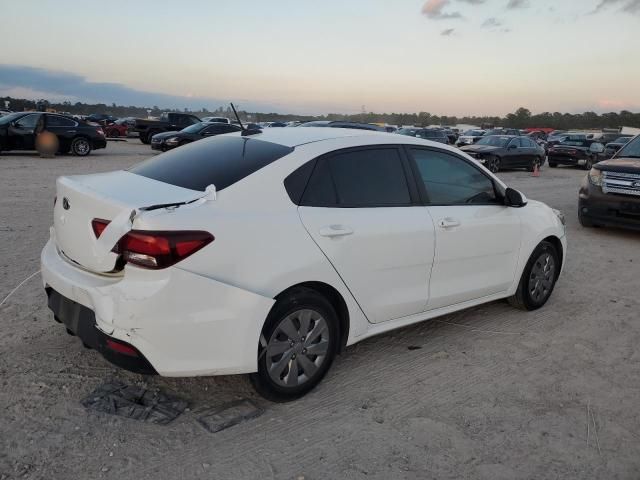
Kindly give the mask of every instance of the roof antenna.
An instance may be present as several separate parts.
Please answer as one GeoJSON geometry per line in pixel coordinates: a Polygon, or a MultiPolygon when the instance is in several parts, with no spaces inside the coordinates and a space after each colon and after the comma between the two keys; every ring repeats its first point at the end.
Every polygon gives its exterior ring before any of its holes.
{"type": "Polygon", "coordinates": [[[262,133],[262,130],[258,128],[246,128],[242,123],[239,116],[233,103],[229,103],[233,111],[237,121],[242,130],[241,136],[248,136],[262,133]]]}

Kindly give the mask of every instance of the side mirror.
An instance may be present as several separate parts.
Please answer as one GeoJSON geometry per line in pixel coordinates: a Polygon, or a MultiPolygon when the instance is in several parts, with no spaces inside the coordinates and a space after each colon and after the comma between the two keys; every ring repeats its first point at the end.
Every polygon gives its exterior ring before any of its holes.
{"type": "Polygon", "coordinates": [[[599,154],[604,152],[605,148],[603,144],[601,143],[592,143],[589,148],[589,151],[594,154],[599,154]]]}
{"type": "Polygon", "coordinates": [[[527,203],[526,197],[520,192],[512,188],[508,187],[505,192],[505,202],[506,206],[515,208],[519,208],[524,207],[527,203]]]}

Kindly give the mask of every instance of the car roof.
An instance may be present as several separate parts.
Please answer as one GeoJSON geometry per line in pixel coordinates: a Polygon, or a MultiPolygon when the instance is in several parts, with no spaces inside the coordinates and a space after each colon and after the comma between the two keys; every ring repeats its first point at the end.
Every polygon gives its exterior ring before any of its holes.
{"type": "MultiPolygon", "coordinates": [[[[261,133],[250,135],[249,138],[275,143],[290,147],[294,147],[305,144],[327,140],[342,138],[379,136],[387,141],[392,134],[382,131],[364,130],[344,128],[308,127],[306,128],[289,128],[267,129],[262,130],[261,133]]],[[[228,135],[240,135],[239,131],[228,135]]]]}

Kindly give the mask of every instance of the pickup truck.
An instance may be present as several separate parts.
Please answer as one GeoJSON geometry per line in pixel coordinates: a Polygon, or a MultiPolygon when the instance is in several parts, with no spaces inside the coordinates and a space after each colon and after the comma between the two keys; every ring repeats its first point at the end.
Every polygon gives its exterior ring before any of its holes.
{"type": "Polygon", "coordinates": [[[149,144],[153,135],[164,132],[171,131],[178,131],[190,125],[201,122],[201,119],[191,114],[182,113],[166,112],[161,115],[160,120],[136,119],[132,130],[139,133],[142,143],[149,144]]]}

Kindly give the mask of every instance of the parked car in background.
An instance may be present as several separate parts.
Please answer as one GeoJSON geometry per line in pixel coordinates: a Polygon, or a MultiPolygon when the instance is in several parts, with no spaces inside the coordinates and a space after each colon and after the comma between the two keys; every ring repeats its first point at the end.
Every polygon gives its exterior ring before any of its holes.
{"type": "Polygon", "coordinates": [[[5,116],[3,115],[7,115],[14,112],[11,112],[13,111],[3,109],[0,109],[0,117],[5,116]]]}
{"type": "Polygon", "coordinates": [[[200,120],[203,122],[210,122],[227,123],[227,124],[231,123],[229,118],[225,117],[208,116],[210,117],[205,117],[200,120]]]}
{"type": "Polygon", "coordinates": [[[481,138],[476,144],[461,147],[461,150],[476,159],[491,171],[495,173],[506,168],[525,168],[529,171],[533,171],[537,166],[538,168],[544,164],[545,154],[544,148],[532,140],[525,136],[492,135],[481,138]]]}
{"type": "Polygon", "coordinates": [[[299,127],[322,127],[339,128],[343,128],[365,130],[379,131],[386,132],[385,128],[372,124],[352,122],[342,121],[311,121],[299,125],[299,127]]]}
{"type": "Polygon", "coordinates": [[[78,156],[86,156],[93,150],[106,148],[106,139],[102,127],[69,117],[51,113],[33,112],[19,112],[0,117],[0,151],[17,150],[36,150],[37,135],[46,130],[56,135],[58,143],[58,153],[64,153],[70,152],[78,156]]]}
{"type": "Polygon", "coordinates": [[[116,365],[138,372],[171,376],[246,374],[258,392],[271,400],[286,401],[301,397],[319,383],[342,348],[375,335],[503,298],[517,308],[530,311],[542,308],[551,296],[567,255],[564,216],[541,202],[530,200],[454,148],[408,136],[335,128],[304,128],[296,129],[267,129],[256,135],[229,134],[211,138],[157,156],[126,170],[58,178],[51,236],[41,254],[41,271],[49,306],[56,318],[88,347],[95,349],[116,365]]]}
{"type": "Polygon", "coordinates": [[[485,130],[477,129],[469,130],[462,133],[459,137],[456,143],[456,146],[470,145],[474,144],[484,136],[486,132],[485,130]]]}
{"type": "Polygon", "coordinates": [[[165,132],[154,135],[151,140],[151,147],[153,150],[166,151],[205,138],[222,134],[236,132],[242,129],[238,126],[224,123],[214,122],[204,122],[195,124],[189,126],[180,131],[165,132]]]}
{"type": "Polygon", "coordinates": [[[112,115],[106,114],[92,114],[85,117],[85,121],[103,124],[104,123],[112,123],[114,122],[118,119],[112,115]]]}
{"type": "Polygon", "coordinates": [[[612,159],[602,161],[593,166],[583,181],[579,192],[578,215],[581,225],[585,227],[600,226],[611,226],[629,228],[640,230],[640,136],[637,136],[620,148],[612,159]]]}
{"type": "Polygon", "coordinates": [[[130,121],[125,118],[123,119],[119,119],[112,123],[106,124],[103,128],[106,134],[106,136],[110,138],[127,137],[130,126],[130,121]]]}
{"type": "Polygon", "coordinates": [[[141,141],[145,144],[149,144],[153,136],[159,133],[170,131],[178,131],[188,126],[202,122],[199,118],[192,114],[172,112],[166,112],[161,115],[160,120],[136,119],[133,130],[138,133],[141,141]]]}
{"type": "MultiPolygon", "coordinates": [[[[570,134],[565,131],[554,131],[547,136],[547,149],[559,144],[567,138],[570,134]]],[[[586,139],[586,135],[582,136],[586,139]]],[[[573,135],[579,135],[578,133],[573,135]]]]}
{"type": "Polygon", "coordinates": [[[520,130],[518,129],[517,129],[499,127],[497,128],[491,129],[486,131],[485,135],[488,136],[496,135],[505,136],[520,136],[521,134],[520,130]]]}
{"type": "Polygon", "coordinates": [[[608,159],[614,156],[617,151],[629,142],[633,137],[631,136],[621,136],[613,141],[606,144],[605,147],[604,157],[608,159]]]}
{"type": "Polygon", "coordinates": [[[402,135],[410,136],[420,138],[437,142],[445,144],[450,144],[449,139],[445,132],[439,129],[421,128],[411,128],[407,127],[398,129],[395,133],[402,135]]]}
{"type": "Polygon", "coordinates": [[[550,147],[548,151],[548,162],[550,167],[554,168],[560,165],[580,166],[586,170],[590,170],[593,165],[602,159],[605,149],[603,145],[595,140],[586,138],[584,135],[568,135],[562,143],[550,147]]]}

